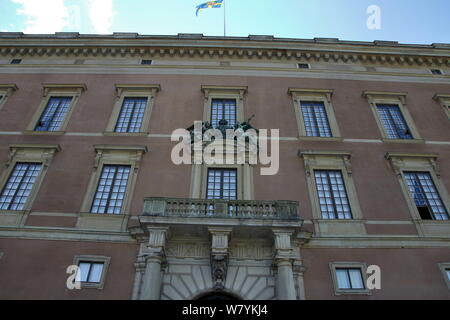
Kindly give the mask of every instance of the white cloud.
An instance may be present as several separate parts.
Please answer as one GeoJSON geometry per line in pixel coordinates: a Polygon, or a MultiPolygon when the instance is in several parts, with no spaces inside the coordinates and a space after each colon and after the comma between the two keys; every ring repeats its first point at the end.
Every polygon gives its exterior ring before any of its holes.
{"type": "Polygon", "coordinates": [[[26,27],[23,31],[25,33],[53,33],[63,31],[63,28],[69,25],[68,18],[69,20],[69,10],[65,5],[63,0],[11,0],[14,2],[22,6],[16,13],[27,16],[26,27]]]}
{"type": "Polygon", "coordinates": [[[111,33],[110,29],[112,25],[113,15],[114,17],[113,4],[113,0],[89,0],[89,17],[92,24],[96,33],[103,34],[111,33]]]}

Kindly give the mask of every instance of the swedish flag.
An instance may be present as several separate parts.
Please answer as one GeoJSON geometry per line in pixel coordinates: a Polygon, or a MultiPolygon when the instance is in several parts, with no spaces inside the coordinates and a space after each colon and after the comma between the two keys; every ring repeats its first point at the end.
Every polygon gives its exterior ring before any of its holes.
{"type": "Polygon", "coordinates": [[[213,1],[209,1],[204,3],[197,6],[196,16],[198,16],[198,12],[202,9],[211,8],[220,8],[222,4],[223,0],[217,0],[213,1]]]}

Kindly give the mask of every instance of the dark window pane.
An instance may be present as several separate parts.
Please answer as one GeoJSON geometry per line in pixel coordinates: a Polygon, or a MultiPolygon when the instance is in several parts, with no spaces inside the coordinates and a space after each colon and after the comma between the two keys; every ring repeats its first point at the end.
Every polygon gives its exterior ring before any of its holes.
{"type": "Polygon", "coordinates": [[[406,183],[416,205],[420,215],[424,219],[447,220],[449,219],[447,211],[433,182],[431,176],[428,172],[404,172],[406,183]]]}
{"type": "Polygon", "coordinates": [[[97,189],[94,198],[91,209],[91,213],[95,213],[120,214],[125,196],[126,189],[130,171],[130,166],[109,165],[105,165],[100,176],[97,189]]]}
{"type": "Polygon", "coordinates": [[[53,97],[49,99],[48,103],[37,124],[34,131],[57,131],[60,129],[61,125],[65,118],[70,106],[73,97],[53,97]]]}
{"type": "Polygon", "coordinates": [[[301,102],[301,113],[302,111],[307,136],[324,137],[331,137],[332,135],[329,123],[324,104],[323,102],[301,102]]]}
{"type": "Polygon", "coordinates": [[[42,164],[38,163],[17,163],[14,168],[7,182],[4,187],[0,196],[0,210],[23,210],[36,180],[39,174],[42,164]]]}
{"type": "Polygon", "coordinates": [[[220,120],[224,119],[228,121],[228,126],[234,126],[237,121],[236,100],[232,99],[212,99],[211,118],[211,124],[213,128],[217,128],[220,120]]]}
{"type": "Polygon", "coordinates": [[[325,170],[314,170],[317,192],[319,200],[319,203],[323,219],[351,219],[352,217],[350,205],[347,196],[346,190],[341,171],[325,170]]]}
{"type": "Polygon", "coordinates": [[[377,111],[379,115],[381,121],[390,139],[413,139],[412,135],[409,129],[398,105],[377,105],[377,111]]]}
{"type": "Polygon", "coordinates": [[[147,98],[125,98],[123,102],[122,106],[117,122],[115,129],[115,132],[128,132],[133,133],[140,132],[145,112],[147,105],[147,98]]]}
{"type": "Polygon", "coordinates": [[[207,194],[207,199],[218,199],[237,200],[237,169],[208,169],[207,194]]]}

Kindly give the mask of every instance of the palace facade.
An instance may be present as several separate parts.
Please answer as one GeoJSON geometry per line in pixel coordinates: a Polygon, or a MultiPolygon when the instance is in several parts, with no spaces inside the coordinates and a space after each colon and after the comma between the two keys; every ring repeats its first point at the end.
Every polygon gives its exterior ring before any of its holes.
{"type": "MultiPolygon", "coordinates": [[[[450,44],[410,45],[389,41],[359,42],[325,38],[306,39],[283,39],[270,36],[210,37],[199,34],[180,34],[176,36],[148,36],[131,33],[115,33],[111,35],[83,35],[63,32],[52,35],[0,34],[0,299],[232,299],[255,300],[282,299],[450,299],[450,44]],[[218,164],[195,161],[191,164],[174,164],[172,153],[177,141],[170,141],[173,130],[191,127],[198,120],[209,128],[249,126],[260,131],[278,129],[279,139],[269,135],[265,142],[279,164],[275,174],[261,174],[268,163],[258,163],[218,164]]],[[[206,143],[189,148],[205,150],[206,143]]],[[[249,153],[248,140],[242,152],[249,153]]]]}

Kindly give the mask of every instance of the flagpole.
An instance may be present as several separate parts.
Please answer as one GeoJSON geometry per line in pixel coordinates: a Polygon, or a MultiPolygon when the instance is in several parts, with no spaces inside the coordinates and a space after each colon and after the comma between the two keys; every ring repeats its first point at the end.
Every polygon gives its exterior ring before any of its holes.
{"type": "Polygon", "coordinates": [[[226,1],[225,0],[223,1],[224,7],[224,38],[226,35],[226,3],[225,5],[226,1]]]}

